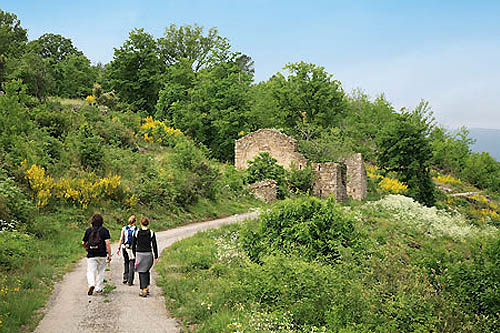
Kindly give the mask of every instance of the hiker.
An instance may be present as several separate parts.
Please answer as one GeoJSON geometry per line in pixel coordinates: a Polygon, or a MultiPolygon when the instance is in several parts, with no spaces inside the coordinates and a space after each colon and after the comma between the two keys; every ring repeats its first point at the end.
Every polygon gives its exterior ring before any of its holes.
{"type": "Polygon", "coordinates": [[[87,249],[87,269],[88,291],[89,296],[93,294],[94,290],[98,293],[103,292],[104,273],[107,262],[111,261],[110,232],[103,225],[103,219],[101,215],[95,214],[91,220],[91,227],[86,230],[81,244],[87,249]]]}
{"type": "Polygon", "coordinates": [[[132,250],[136,259],[135,268],[139,275],[140,287],[140,296],[145,297],[149,294],[150,276],[150,270],[153,265],[153,260],[155,264],[158,262],[158,248],[155,233],[149,229],[149,219],[145,217],[140,220],[141,228],[134,234],[134,238],[132,244],[132,250]],[[153,251],[154,253],[154,261],[153,258],[153,251]]]}
{"type": "Polygon", "coordinates": [[[124,226],[121,231],[121,234],[118,246],[117,255],[120,256],[120,252],[124,253],[123,254],[124,267],[123,280],[123,284],[127,284],[132,287],[134,280],[134,275],[135,257],[132,251],[131,247],[134,233],[139,229],[135,225],[137,219],[135,215],[131,215],[128,220],[128,225],[124,226]]]}

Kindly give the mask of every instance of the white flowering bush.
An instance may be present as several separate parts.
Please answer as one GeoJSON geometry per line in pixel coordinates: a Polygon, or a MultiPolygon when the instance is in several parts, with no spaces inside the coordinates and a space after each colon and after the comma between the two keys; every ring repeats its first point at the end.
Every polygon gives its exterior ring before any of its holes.
{"type": "Polygon", "coordinates": [[[241,249],[239,238],[239,231],[231,231],[221,236],[216,238],[215,241],[217,248],[217,261],[226,264],[230,264],[236,261],[242,260],[246,257],[245,253],[241,249]]]}
{"type": "Polygon", "coordinates": [[[389,195],[378,201],[365,204],[365,208],[378,210],[380,212],[385,212],[391,214],[394,219],[398,222],[415,228],[433,238],[445,236],[457,240],[467,237],[477,236],[494,233],[497,229],[491,226],[481,228],[471,225],[460,213],[451,213],[446,211],[440,210],[435,207],[426,207],[408,197],[400,195],[389,195]]]}
{"type": "Polygon", "coordinates": [[[288,311],[282,313],[278,311],[276,312],[253,311],[251,318],[249,322],[249,326],[246,332],[291,332],[297,332],[294,329],[293,318],[293,314],[288,311]]]}

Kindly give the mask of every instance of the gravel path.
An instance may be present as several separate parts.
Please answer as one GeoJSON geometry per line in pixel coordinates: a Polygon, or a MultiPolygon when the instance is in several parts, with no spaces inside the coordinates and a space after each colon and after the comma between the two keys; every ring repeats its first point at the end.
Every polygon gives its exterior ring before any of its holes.
{"type": "MultiPolygon", "coordinates": [[[[83,259],[77,263],[75,269],[65,275],[62,281],[56,284],[54,291],[44,312],[44,317],[34,332],[40,333],[69,332],[180,332],[180,327],[177,321],[171,317],[165,308],[165,303],[160,289],[156,284],[156,273],[152,273],[151,295],[146,298],[139,297],[138,276],[135,277],[134,286],[128,286],[121,283],[123,268],[123,263],[121,257],[116,257],[117,243],[113,243],[112,248],[114,256],[105,277],[109,285],[117,288],[104,295],[87,296],[86,265],[87,260],[83,259]]],[[[216,220],[196,223],[157,233],[158,246],[160,251],[177,241],[192,236],[199,231],[241,221],[245,219],[258,217],[258,212],[251,212],[216,220]]]]}

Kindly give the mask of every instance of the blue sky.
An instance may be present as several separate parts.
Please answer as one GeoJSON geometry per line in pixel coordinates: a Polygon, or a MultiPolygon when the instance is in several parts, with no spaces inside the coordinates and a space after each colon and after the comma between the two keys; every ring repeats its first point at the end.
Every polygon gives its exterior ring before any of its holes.
{"type": "Polygon", "coordinates": [[[220,1],[135,1],[127,0],[47,1],[3,0],[0,9],[17,14],[23,27],[28,29],[29,39],[35,39],[46,32],[57,33],[67,37],[94,62],[108,63],[113,57],[113,49],[122,45],[133,28],[142,28],[159,38],[170,24],[198,24],[208,28],[217,27],[221,35],[229,39],[234,50],[249,54],[255,62],[256,81],[266,80],[289,62],[304,61],[323,66],[340,81],[347,92],[359,87],[373,97],[383,92],[397,109],[404,107],[413,108],[422,99],[428,100],[439,123],[449,128],[462,126],[500,129],[500,18],[500,1],[426,1],[395,0],[339,1],[296,1],[292,0],[220,1]]]}

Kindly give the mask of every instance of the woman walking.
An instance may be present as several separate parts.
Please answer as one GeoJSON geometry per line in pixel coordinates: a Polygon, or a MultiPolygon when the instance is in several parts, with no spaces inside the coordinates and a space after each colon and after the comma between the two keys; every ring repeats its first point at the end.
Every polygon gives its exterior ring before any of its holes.
{"type": "Polygon", "coordinates": [[[132,251],[136,259],[135,267],[139,275],[140,287],[140,296],[145,297],[149,294],[150,276],[150,270],[155,262],[155,265],[158,261],[158,250],[156,236],[154,232],[149,229],[149,220],[145,217],[140,220],[141,228],[135,232],[132,244],[132,251]]]}
{"type": "Polygon", "coordinates": [[[103,225],[103,219],[101,215],[95,214],[92,218],[91,223],[91,227],[86,230],[82,241],[82,245],[87,251],[87,269],[88,291],[89,296],[93,294],[94,290],[98,293],[103,292],[103,285],[106,262],[111,260],[110,233],[103,225]]]}
{"type": "Polygon", "coordinates": [[[135,225],[136,221],[136,216],[132,215],[128,220],[128,224],[122,228],[121,235],[118,246],[117,255],[119,256],[121,251],[122,255],[123,253],[124,269],[123,278],[122,282],[131,286],[133,285],[135,272],[134,268],[135,264],[135,258],[131,248],[133,236],[138,229],[135,225]]]}

